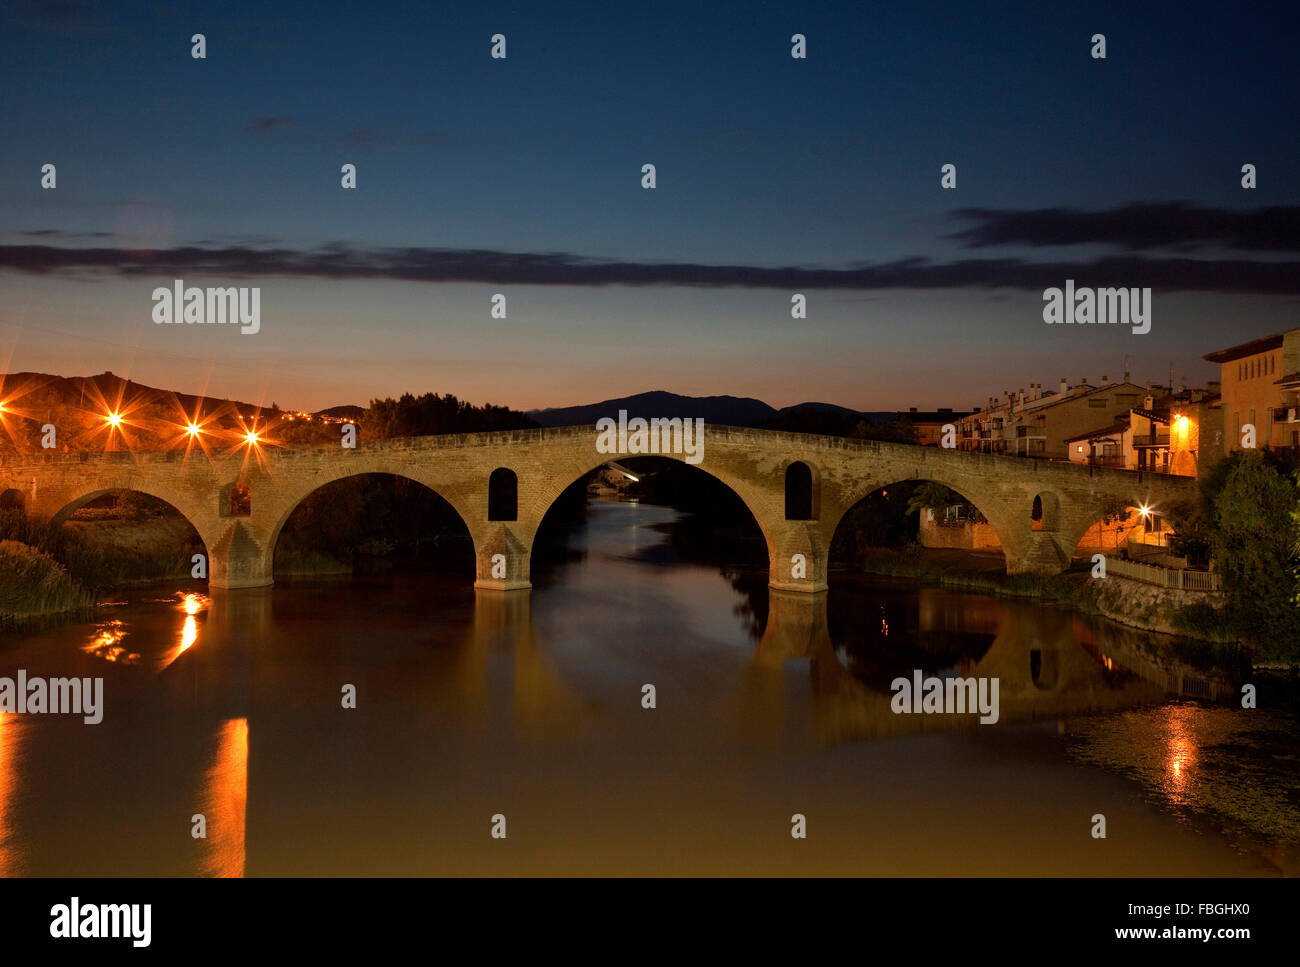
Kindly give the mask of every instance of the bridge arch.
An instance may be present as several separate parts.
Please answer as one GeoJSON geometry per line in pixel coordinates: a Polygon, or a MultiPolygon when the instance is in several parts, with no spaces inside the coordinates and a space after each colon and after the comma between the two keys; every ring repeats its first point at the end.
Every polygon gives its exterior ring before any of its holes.
{"type": "MultiPolygon", "coordinates": [[[[293,516],[309,498],[334,485],[366,477],[385,477],[409,482],[428,492],[450,507],[460,525],[469,536],[477,551],[481,536],[472,525],[473,518],[439,486],[415,473],[375,468],[349,470],[314,478],[308,483],[288,489],[280,488],[263,496],[264,500],[274,508],[270,526],[261,535],[250,527],[247,534],[257,546],[258,568],[269,584],[274,571],[275,555],[285,527],[293,516]]],[[[255,481],[251,489],[254,501],[258,498],[258,488],[255,481]]]]}
{"type": "Polygon", "coordinates": [[[194,529],[207,546],[211,534],[205,533],[202,524],[205,518],[202,508],[168,488],[150,486],[134,480],[122,481],[100,481],[91,489],[79,492],[75,496],[61,495],[54,500],[52,505],[55,509],[48,516],[48,522],[53,527],[61,526],[66,520],[87,504],[106,495],[119,491],[143,494],[167,505],[180,514],[194,529]]]}
{"type": "Polygon", "coordinates": [[[15,488],[11,488],[0,491],[0,512],[11,511],[25,511],[26,507],[26,496],[24,492],[15,488]]]}
{"type": "MultiPolygon", "coordinates": [[[[1149,504],[1137,496],[1122,498],[1111,495],[1082,500],[1077,503],[1077,513],[1073,518],[1063,521],[1060,533],[1062,546],[1069,548],[1071,556],[1078,554],[1085,538],[1096,529],[1100,540],[1093,550],[1115,553],[1119,551],[1119,542],[1143,522],[1139,509],[1149,504]],[[1116,530],[1111,532],[1114,544],[1110,544],[1106,538],[1105,523],[1107,517],[1111,517],[1116,530]],[[1124,508],[1124,517],[1115,519],[1121,503],[1124,508]]],[[[1168,509],[1156,503],[1151,509],[1162,511],[1168,509]]]]}
{"type": "Polygon", "coordinates": [[[216,536],[211,530],[203,526],[204,519],[200,508],[176,493],[164,488],[144,485],[136,481],[102,481],[99,486],[70,498],[65,495],[56,498],[51,505],[57,508],[46,520],[51,531],[58,531],[77,511],[96,500],[113,493],[132,493],[144,495],[164,505],[179,516],[187,524],[199,541],[210,578],[216,536]]]}
{"type": "Polygon", "coordinates": [[[840,530],[849,514],[876,494],[911,483],[934,484],[952,491],[977,510],[986,520],[996,536],[1005,563],[1009,563],[1021,544],[1009,508],[997,496],[970,485],[967,481],[955,479],[945,474],[924,473],[918,476],[908,476],[883,482],[876,480],[860,484],[852,490],[838,511],[833,522],[827,521],[831,548],[840,536],[840,530]]]}
{"type": "MultiPolygon", "coordinates": [[[[771,495],[764,504],[757,488],[739,477],[718,466],[710,466],[707,460],[697,464],[687,461],[680,455],[668,453],[616,457],[613,461],[621,464],[653,458],[672,461],[687,466],[719,483],[735,496],[751,517],[766,546],[769,570],[777,555],[780,535],[775,533],[771,524],[773,507],[771,495]]],[[[585,456],[552,475],[541,489],[542,493],[530,504],[528,513],[532,528],[527,532],[530,560],[532,540],[545,517],[556,504],[565,491],[611,461],[609,456],[593,455],[589,457],[585,456]],[[561,480],[565,483],[557,486],[556,482],[561,480]]]]}

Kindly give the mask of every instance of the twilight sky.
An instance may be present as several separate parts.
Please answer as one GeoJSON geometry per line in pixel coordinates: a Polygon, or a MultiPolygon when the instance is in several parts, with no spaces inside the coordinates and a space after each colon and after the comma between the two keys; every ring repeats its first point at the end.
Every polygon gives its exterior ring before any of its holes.
{"type": "Polygon", "coordinates": [[[107,370],[156,386],[308,409],[426,390],[525,408],[590,402],[652,389],[759,397],[776,406],[817,399],[865,409],[974,405],[1007,388],[1122,375],[1125,355],[1135,379],[1200,383],[1216,375],[1203,353],[1300,325],[1300,98],[1294,52],[1300,6],[1203,4],[529,3],[114,3],[14,0],[0,9],[0,145],[0,370],[86,375],[107,370]],[[1073,278],[1079,285],[1152,287],[1152,331],[1043,324],[1043,289],[1073,278]],[[262,329],[154,325],[150,292],[178,277],[195,286],[260,286],[262,329]],[[791,293],[808,295],[808,319],[790,319],[791,293]],[[790,58],[791,34],[807,35],[807,60],[790,58]],[[341,164],[357,165],[357,189],[340,188],[341,164]],[[957,165],[957,189],[940,189],[942,164],[957,165]],[[1240,167],[1257,165],[1258,188],[1242,190],[1240,167]],[[508,318],[489,317],[494,292],[507,296],[508,318]],[[506,34],[507,59],[490,58],[492,34],[506,34]],[[207,59],[191,58],[191,34],[206,34],[207,59]],[[657,188],[641,188],[641,164],[657,165],[657,188]],[[1092,34],[1106,34],[1107,59],[1090,57],[1092,34]],[[41,189],[43,164],[57,164],[57,188],[41,189]]]}

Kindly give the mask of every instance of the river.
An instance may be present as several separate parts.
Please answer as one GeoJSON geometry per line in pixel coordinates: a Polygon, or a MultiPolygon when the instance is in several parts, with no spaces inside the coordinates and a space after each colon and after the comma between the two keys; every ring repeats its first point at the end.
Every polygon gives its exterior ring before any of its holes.
{"type": "Polygon", "coordinates": [[[89,726],[77,715],[0,714],[0,873],[13,874],[265,875],[722,874],[936,875],[1269,874],[1300,869],[1300,787],[1294,714],[1235,708],[1232,678],[1175,662],[1140,634],[1027,602],[838,575],[822,596],[768,592],[760,578],[678,558],[667,535],[681,515],[665,506],[597,501],[570,537],[570,555],[538,572],[531,592],[476,591],[461,580],[423,574],[279,584],[273,589],[207,595],[201,585],[126,589],[85,620],[0,635],[0,675],[103,677],[103,722],[89,726]],[[894,713],[890,682],[915,672],[999,679],[999,721],[981,725],[977,715],[894,713]],[[800,815],[806,837],[791,836],[800,815]]]}

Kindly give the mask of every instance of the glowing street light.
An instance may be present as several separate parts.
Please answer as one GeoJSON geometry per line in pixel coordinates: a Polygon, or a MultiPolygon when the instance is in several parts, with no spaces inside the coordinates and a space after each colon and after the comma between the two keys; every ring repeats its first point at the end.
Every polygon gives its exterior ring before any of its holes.
{"type": "Polygon", "coordinates": [[[1145,518],[1149,516],[1151,512],[1151,508],[1147,505],[1144,504],[1139,506],[1139,512],[1142,517],[1145,518]]]}
{"type": "Polygon", "coordinates": [[[201,428],[197,424],[191,423],[186,428],[187,434],[193,439],[197,439],[201,431],[201,428]]]}
{"type": "Polygon", "coordinates": [[[109,412],[105,418],[109,425],[115,428],[120,428],[122,421],[122,416],[116,412],[109,412]]]}

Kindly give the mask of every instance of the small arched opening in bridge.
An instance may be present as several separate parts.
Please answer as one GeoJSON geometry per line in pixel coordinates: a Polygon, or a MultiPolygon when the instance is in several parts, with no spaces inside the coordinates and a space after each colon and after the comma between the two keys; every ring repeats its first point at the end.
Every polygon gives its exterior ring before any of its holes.
{"type": "Polygon", "coordinates": [[[492,471],[489,478],[488,493],[488,520],[509,522],[518,520],[518,479],[516,473],[511,469],[500,467],[492,471]]]}
{"type": "Polygon", "coordinates": [[[932,566],[981,571],[1005,571],[1006,561],[1001,535],[969,494],[932,479],[901,480],[863,495],[839,520],[830,545],[830,565],[858,572],[875,568],[886,573],[914,570],[928,559],[932,566]]]}
{"type": "Polygon", "coordinates": [[[1035,531],[1055,532],[1059,528],[1060,514],[1060,500],[1054,493],[1044,491],[1034,496],[1030,509],[1030,521],[1031,529],[1035,531]]]}
{"type": "MultiPolygon", "coordinates": [[[[615,566],[588,569],[583,583],[619,581],[635,567],[653,580],[657,572],[664,575],[666,594],[676,594],[675,566],[695,567],[719,574],[722,596],[738,590],[743,596],[739,603],[728,600],[727,608],[740,616],[750,634],[760,636],[767,617],[768,541],[748,505],[729,484],[705,470],[676,459],[657,456],[618,457],[617,462],[599,465],[570,484],[549,506],[534,537],[530,568],[534,586],[566,580],[565,566],[597,561],[615,566]]],[[[706,572],[691,593],[707,596],[706,572]]]]}
{"type": "Polygon", "coordinates": [[[785,472],[785,520],[802,521],[816,520],[818,516],[818,487],[815,473],[809,465],[801,461],[795,461],[788,465],[785,472]]]}
{"type": "Polygon", "coordinates": [[[149,493],[129,488],[91,491],[68,504],[53,516],[47,540],[50,552],[84,587],[105,588],[132,582],[192,581],[196,573],[196,556],[202,555],[203,567],[197,574],[206,578],[208,571],[208,551],[200,534],[187,517],[169,501],[149,493]]]}
{"type": "Polygon", "coordinates": [[[461,577],[475,574],[474,546],[467,525],[453,506],[434,490],[411,478],[386,473],[366,473],[341,477],[324,484],[304,496],[284,516],[271,534],[273,575],[277,578],[288,576],[378,576],[414,573],[448,573],[461,577]]]}
{"type": "Polygon", "coordinates": [[[219,515],[223,517],[247,517],[252,515],[252,499],[251,490],[248,484],[238,480],[227,485],[221,489],[219,499],[219,515]]]}

